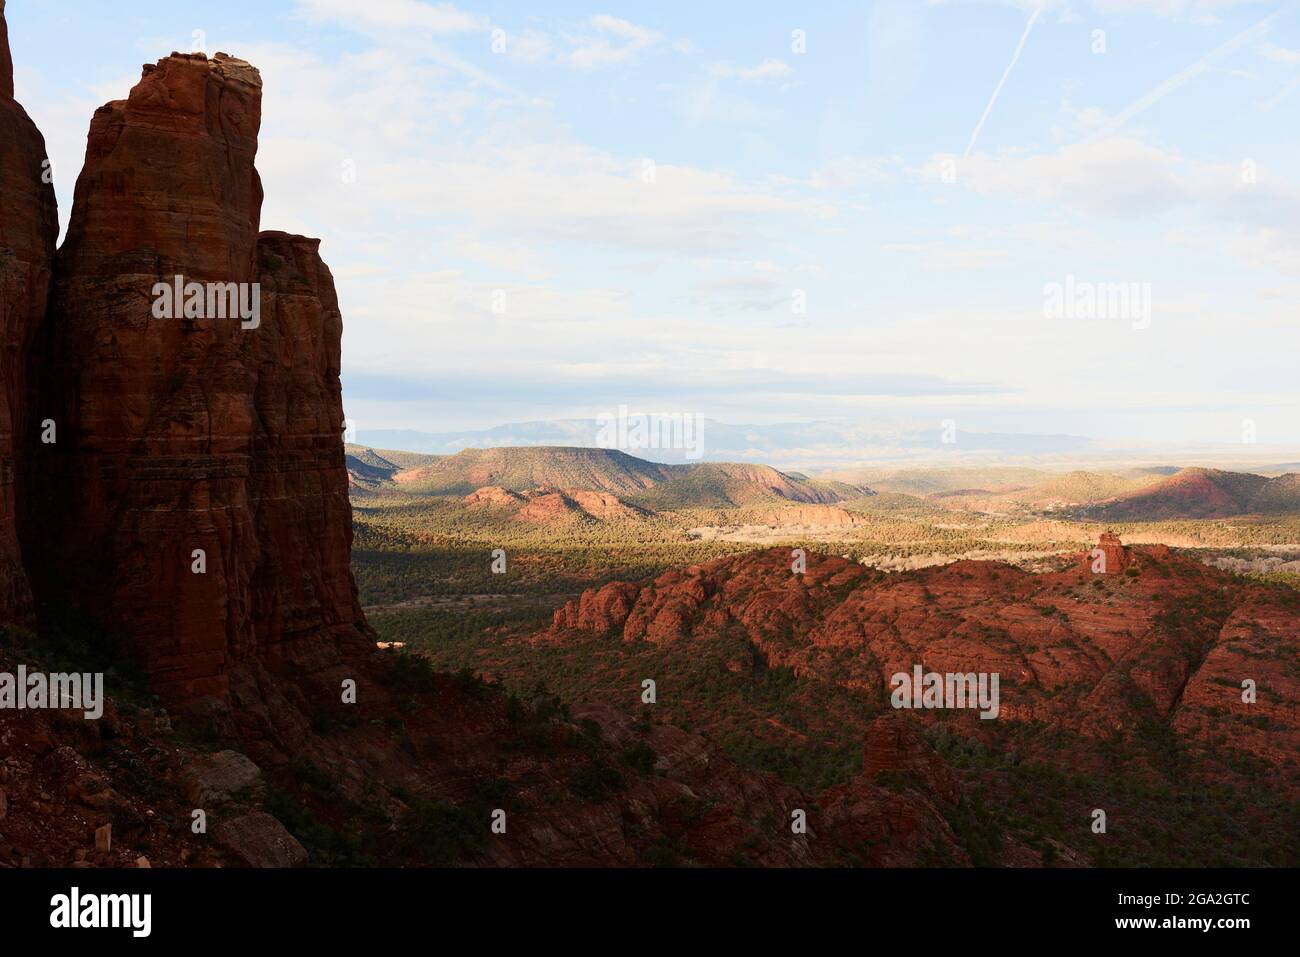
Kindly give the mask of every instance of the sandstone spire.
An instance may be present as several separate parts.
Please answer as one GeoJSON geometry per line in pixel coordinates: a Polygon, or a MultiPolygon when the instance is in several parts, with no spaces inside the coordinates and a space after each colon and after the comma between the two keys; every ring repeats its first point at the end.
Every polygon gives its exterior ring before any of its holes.
{"type": "Polygon", "coordinates": [[[93,119],[66,240],[59,252],[49,319],[30,363],[39,378],[34,413],[59,425],[58,443],[34,448],[25,538],[36,597],[46,610],[68,610],[125,641],[158,690],[175,703],[226,697],[239,666],[302,658],[305,644],[317,659],[365,627],[349,573],[351,530],[342,440],[343,420],[339,379],[341,323],[332,280],[312,240],[272,233],[259,245],[262,187],[254,163],[262,111],[259,72],[242,60],[220,54],[174,54],[148,66],[127,99],[100,107],[93,119]],[[256,318],[232,311],[254,305],[256,318]]]}

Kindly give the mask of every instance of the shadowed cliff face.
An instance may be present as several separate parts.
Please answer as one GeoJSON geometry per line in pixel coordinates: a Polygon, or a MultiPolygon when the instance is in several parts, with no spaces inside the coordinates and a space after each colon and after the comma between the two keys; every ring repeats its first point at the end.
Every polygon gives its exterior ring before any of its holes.
{"type": "Polygon", "coordinates": [[[28,427],[22,420],[22,397],[24,386],[23,356],[46,307],[58,225],[54,191],[47,174],[44,139],[13,96],[13,69],[4,17],[4,0],[0,0],[0,211],[0,350],[0,625],[26,620],[30,607],[30,597],[18,547],[16,528],[16,490],[15,435],[28,427]]]}
{"type": "Polygon", "coordinates": [[[252,610],[257,645],[262,659],[312,666],[346,645],[358,650],[365,625],[351,571],[352,522],[342,438],[343,414],[340,377],[342,320],[332,275],[319,256],[319,240],[266,231],[257,242],[264,325],[245,340],[251,352],[247,363],[255,378],[250,495],[260,555],[252,573],[252,610]]]}
{"type": "Polygon", "coordinates": [[[148,67],[127,100],[109,103],[94,114],[66,242],[59,252],[49,319],[32,356],[34,414],[57,424],[57,442],[33,446],[31,504],[25,529],[35,595],[44,608],[69,609],[126,641],[163,697],[177,701],[226,696],[231,670],[270,643],[282,657],[285,643],[333,632],[355,635],[362,621],[349,578],[350,523],[343,458],[339,357],[341,325],[333,283],[313,241],[272,233],[258,249],[262,187],[254,165],[261,109],[261,80],[255,68],[233,57],[174,54],[148,67]],[[166,304],[162,287],[175,290],[178,276],[205,289],[191,313],[188,294],[166,304]],[[215,306],[259,304],[257,317],[215,306]]]}

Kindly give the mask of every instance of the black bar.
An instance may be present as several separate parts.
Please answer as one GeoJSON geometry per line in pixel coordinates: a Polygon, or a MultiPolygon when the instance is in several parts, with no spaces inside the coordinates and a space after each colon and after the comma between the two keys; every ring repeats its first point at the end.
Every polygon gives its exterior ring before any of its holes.
{"type": "Polygon", "coordinates": [[[1048,933],[1061,942],[1083,939],[1185,940],[1196,935],[1229,945],[1259,932],[1277,934],[1293,925],[1297,870],[828,870],[799,871],[715,870],[285,870],[0,870],[0,917],[5,943],[41,940],[188,945],[237,944],[280,939],[331,946],[350,940],[386,948],[406,939],[440,949],[477,940],[490,947],[512,938],[534,945],[600,934],[608,944],[679,935],[691,927],[709,928],[728,940],[750,939],[769,944],[787,934],[812,946],[829,932],[858,934],[863,945],[886,939],[949,943],[1005,940],[1007,934],[1048,933]],[[84,897],[95,894],[150,894],[149,938],[135,939],[131,928],[51,928],[52,898],[74,888],[84,897]],[[1249,927],[1162,927],[1164,920],[1241,920],[1249,927]],[[1156,927],[1119,927],[1117,920],[1154,919],[1156,927]]]}

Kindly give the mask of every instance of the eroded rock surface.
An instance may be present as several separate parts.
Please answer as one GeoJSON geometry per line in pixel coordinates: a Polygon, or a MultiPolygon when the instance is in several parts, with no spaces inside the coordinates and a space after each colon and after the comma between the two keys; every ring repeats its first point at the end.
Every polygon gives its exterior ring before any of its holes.
{"type": "Polygon", "coordinates": [[[47,306],[58,227],[57,209],[43,136],[14,97],[13,66],[4,14],[5,0],[0,0],[0,261],[0,624],[29,622],[31,597],[20,551],[17,524],[17,437],[36,425],[25,416],[26,353],[47,306]]]}

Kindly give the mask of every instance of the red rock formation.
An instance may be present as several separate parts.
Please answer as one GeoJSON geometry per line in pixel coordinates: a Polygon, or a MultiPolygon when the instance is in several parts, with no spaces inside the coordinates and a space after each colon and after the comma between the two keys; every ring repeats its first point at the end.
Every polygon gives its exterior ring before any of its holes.
{"type": "MultiPolygon", "coordinates": [[[[614,582],[566,604],[538,640],[562,645],[582,640],[583,632],[663,645],[707,642],[738,628],[767,664],[788,667],[799,677],[872,692],[884,706],[891,676],[919,665],[938,673],[997,673],[1000,677],[999,720],[982,721],[968,711],[968,733],[989,734],[1010,725],[1036,721],[1096,740],[1165,720],[1206,740],[1231,732],[1245,748],[1284,763],[1300,737],[1300,680],[1289,665],[1300,634],[1300,610],[1288,589],[1233,583],[1226,575],[1159,545],[1127,548],[1123,560],[1141,566],[1139,578],[1094,575],[1084,554],[1066,570],[1035,575],[1001,563],[966,561],[885,577],[840,558],[809,555],[806,575],[791,574],[789,550],[777,549],[726,558],[663,575],[645,587],[614,582]],[[1242,707],[1241,680],[1252,678],[1261,690],[1258,704],[1242,707]],[[1219,708],[1241,715],[1242,720],[1226,726],[1209,718],[1219,708]],[[1246,718],[1268,725],[1267,733],[1252,732],[1246,718]]],[[[923,724],[936,718],[933,710],[912,712],[923,724]]]]}
{"type": "Polygon", "coordinates": [[[527,502],[513,517],[518,521],[542,524],[553,524],[570,522],[583,518],[586,514],[564,493],[556,491],[539,491],[529,495],[527,502]]]}
{"type": "Polygon", "coordinates": [[[5,1],[0,0],[0,211],[0,342],[0,625],[26,620],[30,607],[30,594],[21,559],[17,532],[15,434],[39,424],[23,421],[26,349],[45,312],[58,228],[56,205],[43,137],[13,96],[13,70],[4,15],[5,1]]]}
{"type": "Polygon", "coordinates": [[[510,507],[520,504],[523,500],[523,496],[498,486],[486,486],[475,491],[466,496],[463,500],[467,506],[492,507],[510,507]]]}
{"type": "Polygon", "coordinates": [[[44,496],[27,535],[37,596],[48,607],[69,607],[127,639],[155,686],[173,700],[226,695],[232,667],[262,650],[287,655],[286,641],[352,632],[362,620],[349,577],[350,527],[338,374],[341,324],[332,282],[313,241],[272,233],[258,240],[262,188],[254,164],[261,106],[261,76],[249,64],[231,57],[175,54],[146,69],[128,99],[108,104],[95,113],[66,241],[59,253],[50,320],[32,362],[41,375],[35,412],[58,423],[58,444],[37,448],[31,462],[44,496]],[[158,318],[155,283],[172,284],[177,275],[200,283],[239,283],[251,303],[260,280],[260,324],[229,318],[158,318]]]}
{"type": "Polygon", "coordinates": [[[255,377],[253,393],[254,419],[249,499],[259,551],[250,576],[253,626],[259,655],[265,662],[316,663],[343,648],[361,649],[360,635],[365,626],[350,568],[353,531],[341,435],[343,415],[340,377],[342,322],[332,275],[319,256],[320,241],[278,232],[263,232],[258,240],[263,325],[244,340],[247,365],[255,377]]]}
{"type": "Polygon", "coordinates": [[[799,504],[771,510],[754,517],[755,521],[780,527],[802,526],[815,527],[849,527],[868,523],[866,518],[838,507],[823,505],[807,505],[799,504]]]}
{"type": "Polygon", "coordinates": [[[623,628],[640,592],[640,587],[629,583],[612,583],[601,588],[585,591],[578,601],[570,601],[553,615],[553,633],[576,629],[594,634],[603,634],[623,628]]]}
{"type": "Polygon", "coordinates": [[[494,485],[481,487],[461,499],[466,506],[482,508],[517,508],[514,518],[521,521],[543,524],[567,523],[585,516],[603,521],[638,518],[644,513],[627,505],[612,493],[574,489],[538,488],[522,494],[494,485]]]}
{"type": "Polygon", "coordinates": [[[1098,546],[1086,556],[1085,563],[1095,574],[1120,575],[1131,566],[1130,552],[1122,543],[1118,535],[1108,531],[1100,536],[1098,546]]]}
{"type": "Polygon", "coordinates": [[[565,489],[564,493],[589,515],[602,521],[638,518],[642,513],[627,505],[613,494],[602,492],[572,489],[565,489]]]}

